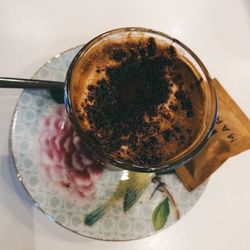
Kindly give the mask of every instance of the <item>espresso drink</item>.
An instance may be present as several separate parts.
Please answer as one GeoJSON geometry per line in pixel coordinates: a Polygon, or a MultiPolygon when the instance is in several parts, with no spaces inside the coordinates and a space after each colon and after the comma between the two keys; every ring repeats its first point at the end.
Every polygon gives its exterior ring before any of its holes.
{"type": "Polygon", "coordinates": [[[188,61],[172,46],[150,36],[128,36],[121,39],[107,39],[98,43],[87,51],[84,56],[79,58],[72,72],[71,81],[71,97],[73,108],[83,132],[101,149],[103,154],[111,159],[139,165],[162,165],[166,161],[178,155],[195,142],[204,129],[205,95],[201,83],[202,79],[188,61]]]}

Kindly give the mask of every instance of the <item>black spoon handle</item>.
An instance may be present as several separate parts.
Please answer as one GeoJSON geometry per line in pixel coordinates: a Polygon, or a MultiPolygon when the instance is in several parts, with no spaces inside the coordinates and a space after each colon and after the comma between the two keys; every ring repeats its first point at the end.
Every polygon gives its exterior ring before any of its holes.
{"type": "Polygon", "coordinates": [[[49,89],[53,90],[58,89],[63,89],[65,84],[64,82],[51,81],[34,79],[28,79],[16,78],[0,77],[0,88],[23,88],[42,89],[49,89]]]}

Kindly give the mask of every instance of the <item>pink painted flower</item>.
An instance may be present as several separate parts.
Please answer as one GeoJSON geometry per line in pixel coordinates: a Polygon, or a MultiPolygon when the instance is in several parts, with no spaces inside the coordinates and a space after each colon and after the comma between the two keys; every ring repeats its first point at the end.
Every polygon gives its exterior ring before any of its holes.
{"type": "Polygon", "coordinates": [[[54,113],[46,117],[43,122],[43,127],[38,139],[39,141],[39,165],[44,175],[49,183],[56,187],[58,191],[67,195],[71,201],[76,201],[81,204],[85,204],[92,201],[95,197],[95,182],[100,176],[102,172],[102,168],[88,156],[84,150],[83,143],[79,137],[75,133],[67,116],[64,106],[62,105],[56,108],[54,113]]]}

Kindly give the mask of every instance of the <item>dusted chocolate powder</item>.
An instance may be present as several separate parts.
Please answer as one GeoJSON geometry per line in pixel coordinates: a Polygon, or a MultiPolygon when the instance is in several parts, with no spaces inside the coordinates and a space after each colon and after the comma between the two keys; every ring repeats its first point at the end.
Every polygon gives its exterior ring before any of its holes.
{"type": "Polygon", "coordinates": [[[73,104],[83,130],[102,150],[105,155],[114,159],[120,160],[139,165],[161,164],[189,146],[199,134],[201,125],[203,121],[204,110],[203,108],[204,96],[199,79],[193,71],[178,55],[174,46],[158,44],[154,37],[116,42],[110,41],[95,49],[89,56],[89,63],[80,64],[81,73],[77,72],[77,81],[73,81],[73,104]]]}

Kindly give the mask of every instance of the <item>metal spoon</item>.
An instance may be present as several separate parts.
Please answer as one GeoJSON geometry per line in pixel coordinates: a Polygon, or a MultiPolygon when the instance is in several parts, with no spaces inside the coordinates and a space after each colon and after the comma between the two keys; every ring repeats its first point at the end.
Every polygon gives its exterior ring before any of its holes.
{"type": "Polygon", "coordinates": [[[57,103],[63,103],[64,95],[64,88],[65,84],[64,82],[52,81],[44,80],[32,79],[14,78],[4,77],[0,77],[0,88],[20,88],[27,89],[25,88],[36,89],[47,89],[49,90],[52,97],[57,103]]]}

